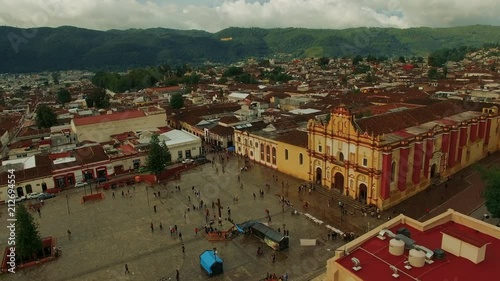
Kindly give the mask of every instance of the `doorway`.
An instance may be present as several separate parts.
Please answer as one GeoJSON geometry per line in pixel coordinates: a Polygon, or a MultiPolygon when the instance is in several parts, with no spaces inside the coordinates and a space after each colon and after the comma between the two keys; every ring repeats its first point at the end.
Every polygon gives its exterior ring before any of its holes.
{"type": "Polygon", "coordinates": [[[366,184],[362,183],[359,187],[359,201],[365,203],[366,203],[367,197],[367,192],[368,188],[367,188],[366,184]]]}
{"type": "Polygon", "coordinates": [[[334,177],[334,185],[335,189],[339,190],[342,194],[343,193],[344,187],[344,177],[341,173],[337,172],[334,177]]]}
{"type": "Polygon", "coordinates": [[[321,185],[322,183],[322,169],[319,167],[316,168],[316,173],[315,182],[316,184],[321,185]]]}

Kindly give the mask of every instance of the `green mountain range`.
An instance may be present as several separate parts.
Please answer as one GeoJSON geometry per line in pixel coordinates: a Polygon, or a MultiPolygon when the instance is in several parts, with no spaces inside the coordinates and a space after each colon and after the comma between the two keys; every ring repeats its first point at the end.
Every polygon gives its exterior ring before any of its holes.
{"type": "Polygon", "coordinates": [[[99,31],[67,26],[52,28],[23,29],[4,26],[0,28],[0,73],[7,73],[65,70],[72,69],[107,70],[121,70],[136,67],[158,65],[167,63],[172,65],[185,63],[200,64],[208,62],[217,63],[230,63],[251,57],[258,58],[271,57],[275,55],[287,55],[292,58],[299,57],[328,57],[365,55],[388,56],[424,56],[437,49],[465,46],[479,47],[486,43],[500,43],[500,27],[494,26],[475,25],[471,26],[444,28],[412,28],[406,29],[384,28],[355,28],[339,30],[327,29],[283,28],[270,29],[252,28],[228,28],[216,33],[194,30],[179,30],[160,28],[99,31]]]}

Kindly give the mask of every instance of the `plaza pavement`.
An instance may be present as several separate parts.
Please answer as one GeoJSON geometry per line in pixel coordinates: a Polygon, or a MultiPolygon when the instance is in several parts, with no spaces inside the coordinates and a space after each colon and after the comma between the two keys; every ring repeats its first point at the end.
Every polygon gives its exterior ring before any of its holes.
{"type": "MultiPolygon", "coordinates": [[[[136,184],[135,190],[131,187],[116,188],[114,199],[111,190],[103,191],[106,198],[99,201],[81,204],[80,199],[84,189],[75,189],[61,193],[55,198],[46,200],[41,212],[41,218],[34,212],[42,236],[55,236],[62,249],[62,257],[52,262],[7,275],[5,280],[38,280],[42,281],[91,280],[157,280],[161,277],[170,277],[175,281],[175,270],[180,269],[180,280],[204,280],[209,279],[200,268],[198,256],[205,250],[216,247],[219,255],[224,261],[225,274],[211,280],[262,280],[267,272],[279,274],[289,273],[290,280],[308,280],[324,270],[326,260],[333,256],[333,250],[341,245],[342,241],[327,241],[327,230],[325,226],[316,224],[304,216],[291,216],[291,208],[283,212],[276,193],[280,193],[281,185],[273,184],[269,191],[264,187],[272,173],[264,167],[254,165],[251,170],[241,174],[242,190],[236,178],[243,161],[233,156],[226,167],[226,172],[222,174],[222,166],[218,164],[219,174],[209,163],[184,173],[179,181],[169,182],[166,187],[158,186],[146,192],[145,184],[136,184]],[[216,210],[211,208],[211,202],[221,198],[223,219],[227,217],[227,207],[231,207],[231,217],[237,224],[254,218],[266,222],[264,209],[269,209],[272,217],[271,227],[283,229],[283,223],[290,232],[290,249],[276,253],[276,264],[271,263],[270,256],[273,251],[253,236],[240,235],[228,242],[208,242],[202,235],[205,218],[202,211],[185,211],[193,204],[198,205],[192,186],[201,192],[201,199],[206,202],[212,216],[216,210]],[[171,236],[168,229],[176,223],[183,236],[186,252],[182,254],[181,241],[177,236],[171,236]],[[300,238],[318,238],[318,246],[300,247],[300,238]],[[253,199],[253,193],[258,194],[259,189],[265,189],[265,197],[253,199]],[[260,245],[264,250],[264,256],[258,258],[255,253],[260,245]],[[121,190],[130,191],[132,197],[122,197],[121,190]],[[161,198],[155,198],[152,192],[161,191],[161,198]],[[174,191],[174,185],[181,185],[181,192],[174,191]],[[132,274],[124,274],[126,263],[132,274]],[[72,231],[71,240],[66,234],[68,228],[72,231]],[[239,195],[239,202],[232,201],[234,195],[239,195]],[[154,233],[149,229],[152,221],[155,228],[154,233]],[[157,227],[161,221],[163,225],[163,232],[157,227]],[[194,227],[201,229],[196,237],[194,227]],[[157,213],[153,212],[153,205],[157,205],[157,213]],[[192,202],[187,202],[190,195],[192,202]]],[[[6,247],[7,229],[3,226],[0,230],[1,246],[6,247]]],[[[227,229],[232,225],[225,220],[223,229],[227,229]]],[[[295,186],[290,185],[290,193],[296,193],[295,186]]]]}

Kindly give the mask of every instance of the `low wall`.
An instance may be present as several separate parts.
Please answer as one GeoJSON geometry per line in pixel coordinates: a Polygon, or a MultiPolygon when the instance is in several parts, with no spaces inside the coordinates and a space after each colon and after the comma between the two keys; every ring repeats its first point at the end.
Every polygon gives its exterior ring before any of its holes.
{"type": "Polygon", "coordinates": [[[81,203],[89,202],[90,201],[100,200],[105,198],[104,194],[102,193],[97,193],[93,194],[87,195],[82,196],[81,203]]]}
{"type": "MultiPolygon", "coordinates": [[[[51,237],[47,237],[42,239],[42,244],[43,248],[45,248],[49,247],[51,250],[51,254],[48,256],[39,260],[22,263],[18,265],[13,269],[15,270],[22,269],[31,267],[49,262],[55,259],[54,255],[52,252],[52,250],[55,244],[55,240],[51,237]]],[[[10,247],[6,247],[4,253],[0,271],[3,273],[7,273],[10,267],[7,263],[8,263],[10,258],[8,256],[10,253],[10,247]]]]}

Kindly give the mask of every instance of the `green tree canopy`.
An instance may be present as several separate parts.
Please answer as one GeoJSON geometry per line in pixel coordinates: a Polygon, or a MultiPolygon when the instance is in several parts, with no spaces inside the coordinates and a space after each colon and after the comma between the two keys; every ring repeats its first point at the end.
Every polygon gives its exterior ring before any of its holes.
{"type": "Polygon", "coordinates": [[[57,94],[57,102],[64,105],[66,103],[70,102],[71,100],[71,93],[66,89],[60,89],[57,94]]]}
{"type": "Polygon", "coordinates": [[[24,205],[20,204],[16,206],[16,217],[17,221],[16,226],[16,235],[15,239],[16,245],[16,250],[22,260],[26,260],[30,259],[34,257],[38,251],[42,249],[42,242],[38,228],[38,226],[35,222],[33,217],[28,211],[24,205]]]}
{"type": "Polygon", "coordinates": [[[184,99],[181,93],[176,93],[171,96],[170,102],[170,106],[175,109],[178,109],[183,107],[184,105],[184,99]]]}
{"type": "Polygon", "coordinates": [[[86,99],[87,105],[89,107],[105,108],[109,107],[110,103],[109,100],[110,98],[108,94],[107,96],[106,90],[103,88],[95,88],[86,99]]]}
{"type": "Polygon", "coordinates": [[[152,172],[153,174],[158,175],[162,172],[166,170],[167,164],[171,162],[171,155],[163,140],[160,144],[159,136],[155,133],[151,138],[149,145],[149,149],[148,154],[146,161],[146,166],[147,170],[152,172]]]}
{"type": "Polygon", "coordinates": [[[37,106],[36,115],[36,123],[38,127],[49,128],[56,124],[57,122],[57,116],[53,111],[51,108],[44,104],[37,106]]]}
{"type": "Polygon", "coordinates": [[[494,218],[500,218],[500,168],[496,167],[491,167],[487,168],[482,166],[478,169],[481,171],[482,178],[485,182],[485,189],[483,193],[483,196],[485,200],[485,204],[488,210],[494,218]]]}

